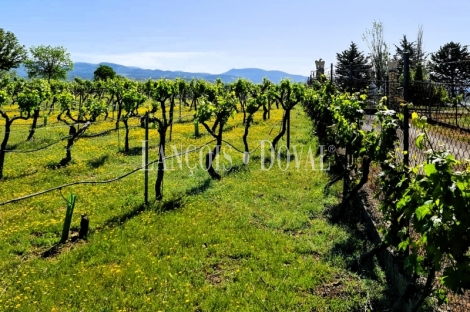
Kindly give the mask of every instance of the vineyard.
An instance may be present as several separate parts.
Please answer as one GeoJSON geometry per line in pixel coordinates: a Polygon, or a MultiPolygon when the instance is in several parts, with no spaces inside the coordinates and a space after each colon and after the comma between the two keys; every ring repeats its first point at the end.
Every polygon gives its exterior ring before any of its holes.
{"type": "Polygon", "coordinates": [[[407,119],[399,109],[389,110],[386,97],[380,99],[374,120],[366,129],[367,94],[344,92],[323,76],[307,85],[283,80],[277,85],[265,79],[260,85],[241,79],[229,84],[199,80],[151,80],[140,82],[122,78],[94,82],[78,79],[71,82],[3,78],[0,82],[0,179],[0,232],[3,242],[0,251],[0,303],[7,310],[125,310],[311,310],[315,311],[374,310],[415,311],[448,302],[448,293],[458,293],[469,288],[469,172],[453,170],[460,164],[449,152],[431,144],[433,129],[417,111],[409,116],[414,130],[411,142],[427,157],[408,165],[398,137],[407,119]],[[382,235],[380,243],[372,242],[358,214],[358,193],[371,181],[377,184],[382,235]],[[402,292],[390,283],[376,256],[392,249],[408,283],[402,292]]]}

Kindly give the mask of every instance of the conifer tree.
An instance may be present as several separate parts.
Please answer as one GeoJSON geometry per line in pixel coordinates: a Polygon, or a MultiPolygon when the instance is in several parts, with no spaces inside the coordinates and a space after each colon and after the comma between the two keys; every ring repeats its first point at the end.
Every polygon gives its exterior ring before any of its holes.
{"type": "Polygon", "coordinates": [[[336,53],[337,62],[335,68],[335,79],[339,87],[344,90],[349,90],[349,78],[350,64],[352,64],[351,68],[352,70],[353,85],[352,91],[357,91],[366,88],[369,84],[371,67],[368,63],[368,58],[364,56],[363,52],[359,51],[357,45],[352,41],[349,48],[340,53],[336,53]]]}

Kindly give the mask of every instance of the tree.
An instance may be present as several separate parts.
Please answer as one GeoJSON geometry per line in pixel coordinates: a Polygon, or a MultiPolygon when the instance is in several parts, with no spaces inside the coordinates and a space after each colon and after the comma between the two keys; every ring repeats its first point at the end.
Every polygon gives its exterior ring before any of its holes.
{"type": "Polygon", "coordinates": [[[352,76],[355,81],[354,86],[355,91],[366,88],[369,84],[368,80],[370,80],[370,70],[371,66],[368,62],[368,58],[364,56],[363,52],[359,52],[357,45],[352,41],[349,48],[340,53],[336,53],[337,62],[335,68],[335,80],[340,88],[347,90],[349,83],[349,78],[350,64],[352,64],[352,76]]]}
{"type": "Polygon", "coordinates": [[[46,78],[49,82],[52,79],[67,79],[67,73],[73,69],[73,63],[70,57],[70,52],[69,54],[63,46],[54,47],[41,45],[37,47],[31,47],[30,50],[32,57],[24,61],[24,64],[28,73],[28,78],[39,77],[46,78]]]}
{"type": "Polygon", "coordinates": [[[426,76],[423,64],[420,62],[418,62],[415,67],[414,71],[412,73],[412,80],[415,81],[422,81],[426,80],[426,76]]]}
{"type": "Polygon", "coordinates": [[[111,66],[103,65],[101,64],[94,72],[94,81],[103,80],[105,81],[107,78],[112,79],[116,77],[116,73],[113,68],[109,67],[111,66]]]}
{"type": "Polygon", "coordinates": [[[418,28],[418,30],[416,42],[416,54],[415,59],[419,62],[423,63],[425,59],[426,55],[426,52],[424,51],[423,32],[423,28],[421,24],[418,28]]]}
{"type": "Polygon", "coordinates": [[[16,37],[13,33],[7,31],[6,33],[4,29],[0,28],[0,72],[7,71],[7,72],[13,68],[18,68],[21,63],[25,60],[27,56],[27,52],[24,46],[20,45],[16,37]]]}
{"type": "Polygon", "coordinates": [[[384,81],[387,74],[387,65],[389,57],[389,46],[385,43],[384,38],[384,27],[381,21],[378,22],[374,21],[372,29],[366,29],[365,33],[363,34],[362,39],[366,42],[368,46],[370,51],[369,53],[373,71],[374,71],[374,77],[378,82],[378,88],[382,83],[380,82],[384,81]]]}
{"type": "Polygon", "coordinates": [[[430,66],[431,70],[430,77],[432,81],[448,84],[448,90],[451,96],[454,97],[460,92],[461,85],[470,83],[470,54],[466,46],[461,46],[460,43],[449,42],[443,46],[436,52],[431,55],[431,62],[430,66]]]}
{"type": "Polygon", "coordinates": [[[416,60],[417,50],[416,42],[411,42],[407,40],[406,35],[403,35],[403,37],[400,42],[399,46],[395,45],[396,51],[394,58],[396,61],[397,59],[399,64],[398,69],[401,74],[401,70],[403,67],[403,54],[408,51],[409,57],[409,61],[411,70],[412,69],[414,69],[417,62],[416,60]]]}

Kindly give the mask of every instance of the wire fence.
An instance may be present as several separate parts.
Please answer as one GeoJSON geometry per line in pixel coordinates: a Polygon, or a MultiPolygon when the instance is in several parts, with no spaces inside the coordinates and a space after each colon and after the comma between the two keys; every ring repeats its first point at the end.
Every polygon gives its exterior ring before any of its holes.
{"type": "MultiPolygon", "coordinates": [[[[407,85],[393,73],[385,81],[350,79],[349,91],[362,91],[367,93],[366,117],[364,123],[364,129],[371,130],[378,104],[383,95],[387,97],[387,107],[404,116],[404,120],[397,132],[399,140],[399,150],[408,152],[409,157],[406,161],[403,153],[397,152],[403,162],[407,161],[411,167],[427,161],[427,156],[425,151],[418,148],[415,144],[416,139],[421,131],[411,124],[411,117],[413,113],[426,117],[428,122],[427,134],[430,145],[425,148],[437,150],[447,150],[462,163],[453,169],[459,171],[465,170],[470,154],[470,83],[457,82],[453,83],[439,83],[428,81],[411,82],[407,85]],[[412,105],[405,105],[405,103],[412,103],[412,105]]],[[[440,307],[441,311],[470,311],[470,290],[463,294],[449,293],[449,304],[440,307]]]]}
{"type": "MultiPolygon", "coordinates": [[[[115,182],[120,180],[140,170],[146,170],[151,165],[159,161],[158,159],[157,159],[116,177],[101,181],[97,180],[76,181],[31,194],[16,198],[0,202],[0,206],[24,200],[29,198],[34,197],[54,191],[76,185],[85,184],[105,184],[115,182]]],[[[199,146],[181,153],[163,157],[163,161],[195,152],[216,141],[215,138],[199,146]]],[[[31,150],[4,150],[4,152],[19,153],[30,153],[42,150],[61,142],[70,136],[65,136],[54,142],[45,146],[31,150]]],[[[230,142],[226,140],[222,140],[222,142],[233,148],[237,152],[243,154],[247,153],[250,154],[254,153],[262,144],[262,142],[250,151],[246,152],[240,149],[230,142]]],[[[259,141],[261,142],[266,141],[276,127],[280,126],[281,121],[273,123],[273,124],[263,140],[259,141]]],[[[128,128],[139,128],[142,126],[132,126],[128,128]]],[[[105,132],[118,130],[116,129],[111,129],[105,132]]],[[[150,129],[147,123],[146,130],[150,129]]],[[[143,155],[149,151],[143,151],[143,155]]],[[[187,117],[188,115],[181,117],[187,117]]]]}
{"type": "MultiPolygon", "coordinates": [[[[386,81],[380,82],[369,80],[352,80],[351,91],[365,90],[368,95],[366,109],[367,116],[366,121],[366,127],[370,128],[378,103],[383,96],[387,96],[387,107],[403,115],[406,103],[413,103],[408,109],[408,122],[404,122],[398,134],[402,150],[408,151],[411,166],[416,165],[426,160],[425,152],[416,147],[414,142],[421,131],[412,126],[409,119],[414,112],[420,116],[426,116],[429,125],[427,132],[430,144],[427,148],[449,150],[457,159],[463,163],[470,158],[470,94],[465,91],[470,89],[470,84],[441,84],[433,82],[412,82],[408,87],[408,101],[404,100],[404,87],[401,81],[386,81]],[[405,147],[404,132],[408,126],[408,143],[405,147]],[[449,96],[450,90],[456,90],[455,97],[449,96]]],[[[466,164],[462,164],[460,170],[466,164]]]]}

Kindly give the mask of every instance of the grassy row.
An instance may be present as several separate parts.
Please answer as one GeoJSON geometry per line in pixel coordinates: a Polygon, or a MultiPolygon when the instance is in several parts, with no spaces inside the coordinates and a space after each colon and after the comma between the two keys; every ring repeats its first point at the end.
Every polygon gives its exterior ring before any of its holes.
{"type": "MultiPolygon", "coordinates": [[[[292,115],[292,145],[297,148],[299,162],[286,162],[285,150],[268,171],[260,168],[270,166],[259,149],[251,155],[249,164],[244,166],[241,154],[227,147],[226,154],[233,159],[221,158],[222,182],[211,181],[199,163],[199,152],[189,154],[180,168],[175,160],[174,169],[166,172],[164,187],[164,202],[143,206],[143,173],[139,172],[113,184],[76,186],[62,191],[64,196],[73,191],[78,197],[72,225],[76,231],[81,213],[86,213],[91,221],[91,233],[87,241],[76,241],[54,248],[59,240],[66,204],[60,193],[55,192],[0,208],[0,305],[4,310],[75,311],[223,311],[229,310],[262,311],[330,311],[361,310],[370,305],[384,309],[386,284],[380,269],[374,265],[358,273],[348,272],[346,262],[368,243],[345,226],[330,224],[325,216],[325,208],[338,203],[339,185],[327,196],[321,192],[329,177],[319,169],[320,160],[314,153],[311,159],[307,150],[317,151],[316,141],[311,138],[309,122],[299,107],[292,115]]],[[[63,156],[65,143],[32,154],[8,154],[6,168],[6,179],[0,183],[0,201],[12,198],[76,180],[100,180],[117,176],[141,165],[141,142],[144,130],[136,128],[131,131],[132,152],[128,156],[118,151],[116,132],[92,139],[80,139],[74,148],[72,165],[57,170],[54,166],[63,156]]],[[[212,139],[207,135],[193,138],[193,122],[176,124],[167,153],[173,154],[172,146],[185,150],[190,144],[199,146],[212,139]]],[[[249,136],[251,149],[267,136],[272,139],[278,128],[268,135],[281,119],[282,112],[274,109],[271,119],[264,123],[258,115],[249,136]]],[[[16,133],[11,140],[19,150],[42,145],[48,137],[60,137],[67,129],[38,129],[38,140],[25,144],[22,134],[16,133]]],[[[242,135],[241,116],[237,115],[230,123],[224,138],[242,150],[242,135]]],[[[113,127],[112,122],[93,125],[90,132],[99,132],[113,127]]],[[[151,146],[156,147],[158,142],[156,130],[151,130],[151,146]]],[[[158,151],[154,148],[149,158],[156,159],[158,151]]]]}

